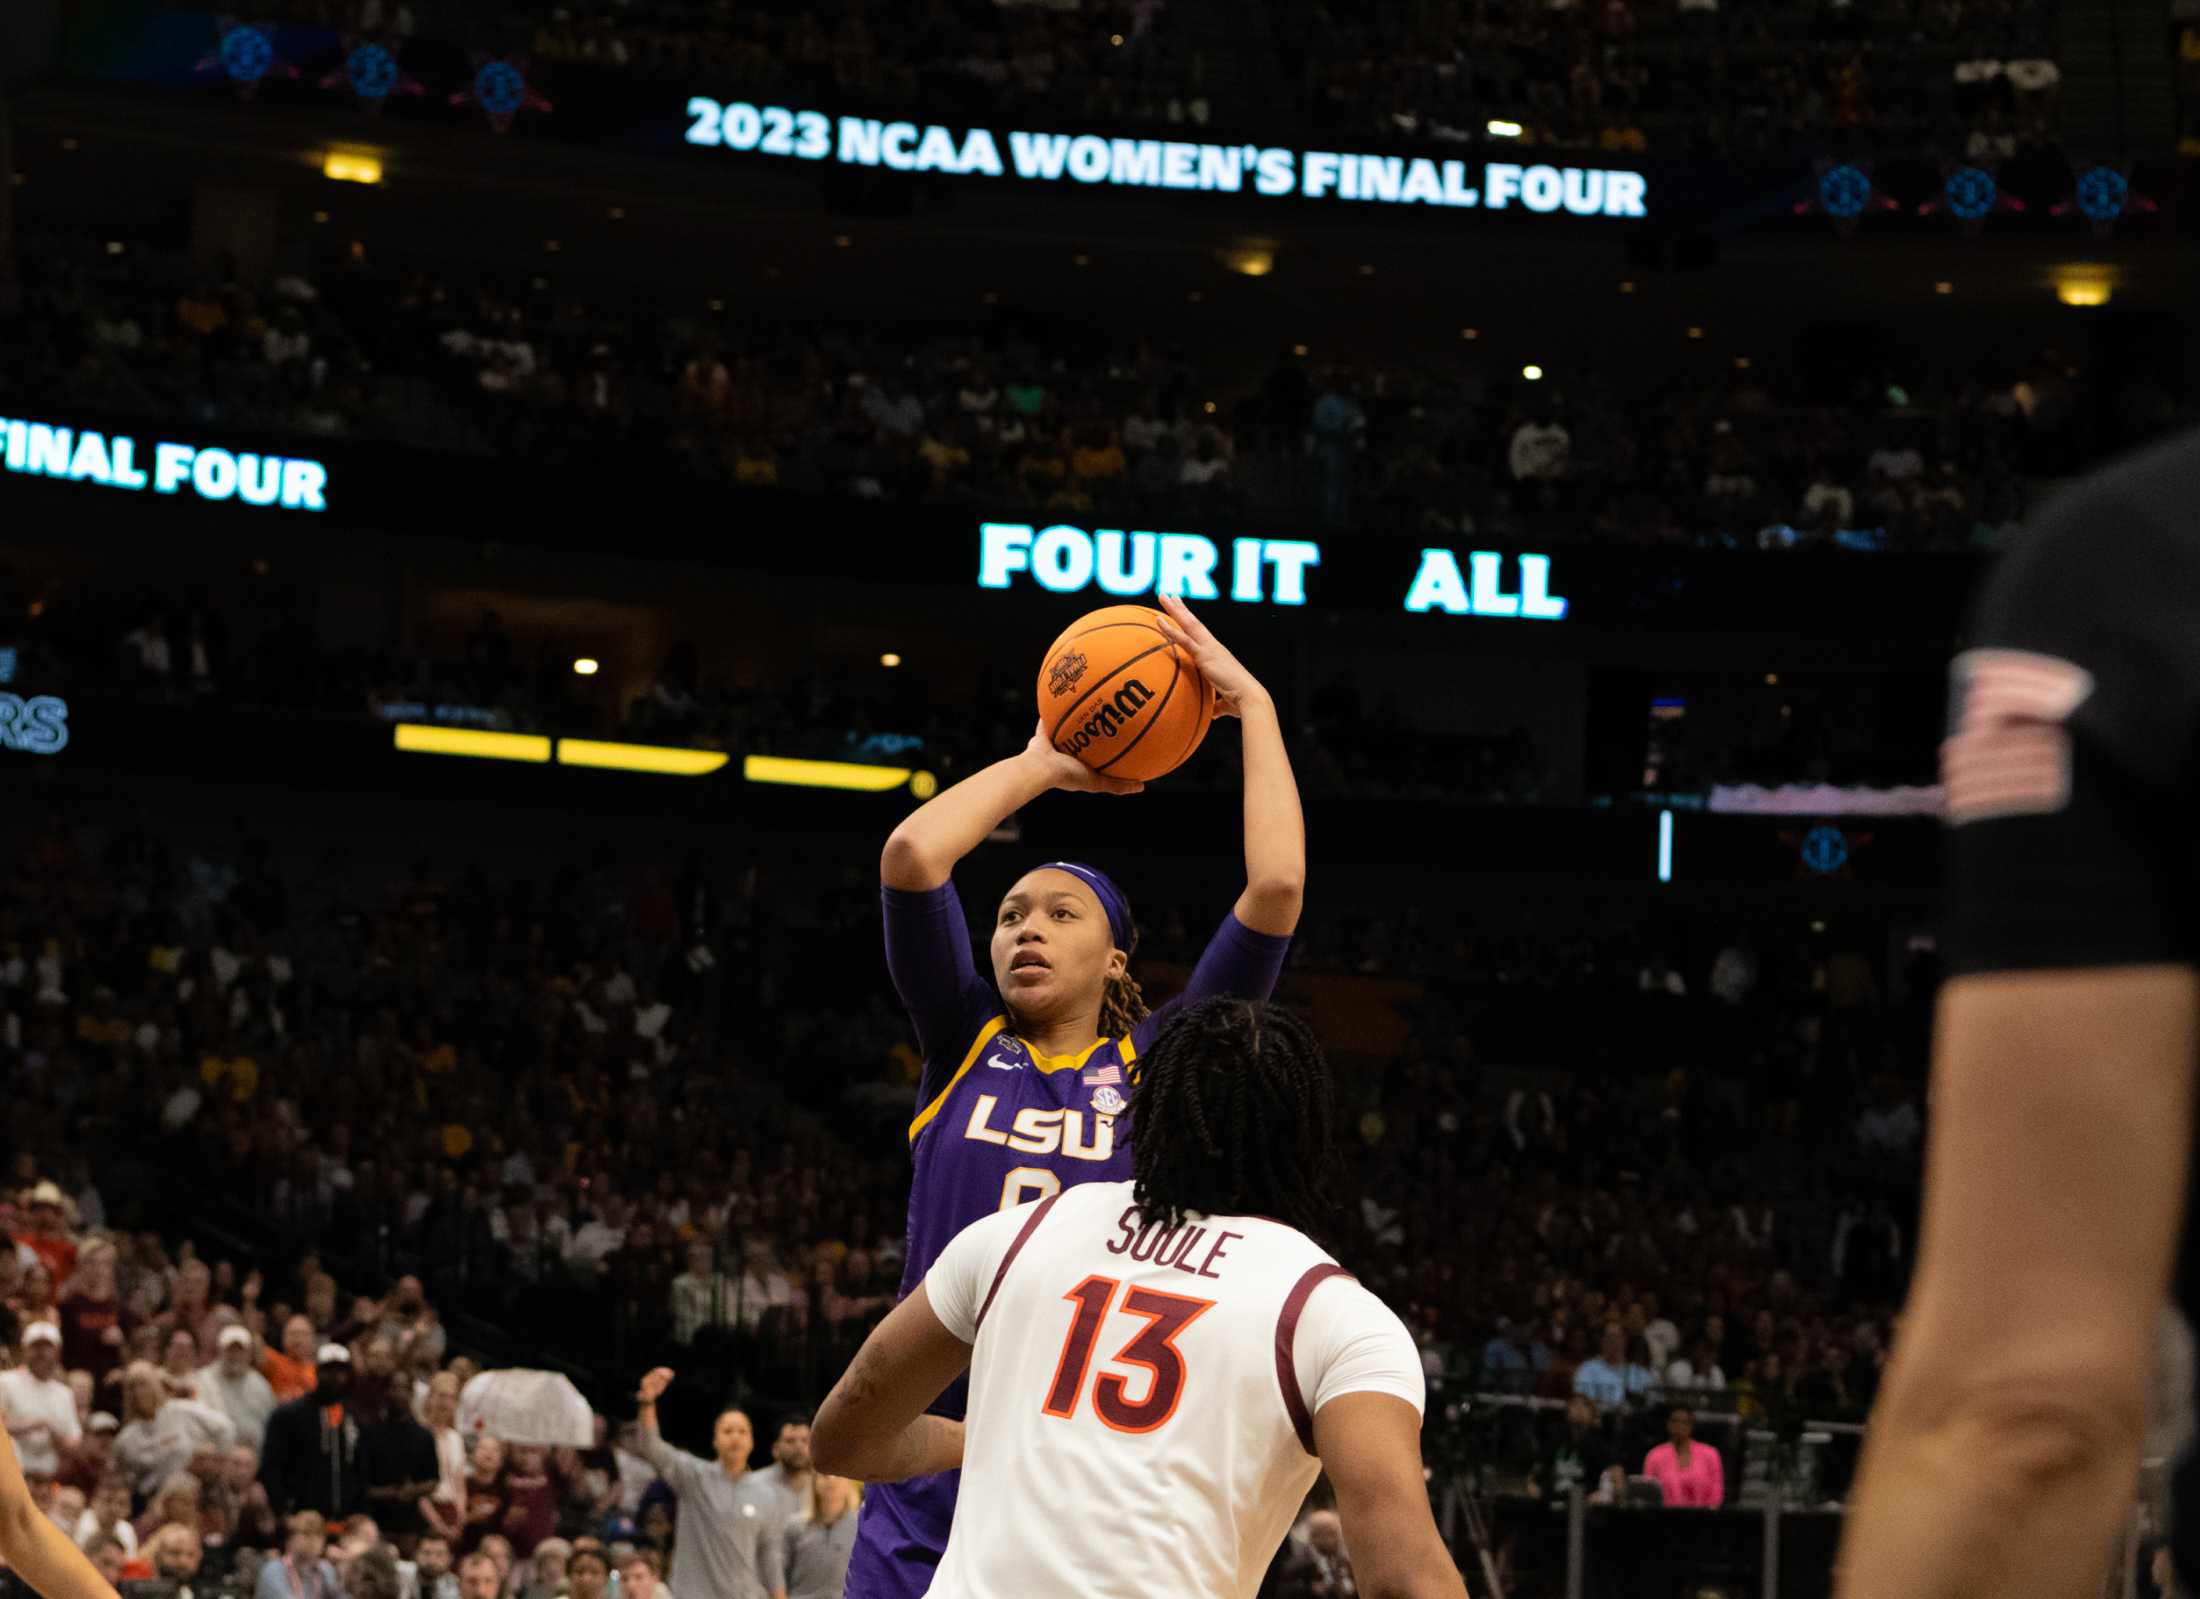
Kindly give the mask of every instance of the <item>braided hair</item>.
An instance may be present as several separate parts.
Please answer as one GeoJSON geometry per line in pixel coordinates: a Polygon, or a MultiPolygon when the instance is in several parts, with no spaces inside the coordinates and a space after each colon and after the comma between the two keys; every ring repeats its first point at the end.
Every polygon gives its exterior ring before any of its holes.
{"type": "MultiPolygon", "coordinates": [[[[1102,1038],[1126,1038],[1137,1023],[1149,1014],[1149,1008],[1143,997],[1141,986],[1126,968],[1124,974],[1107,978],[1103,994],[1099,1023],[1099,1033],[1102,1038]]],[[[1126,957],[1134,953],[1138,940],[1136,930],[1132,929],[1125,952],[1126,957]]]]}
{"type": "Polygon", "coordinates": [[[1305,1231],[1316,1231],[1330,1208],[1327,1189],[1338,1162],[1335,1141],[1337,1114],[1329,1067],[1311,1027],[1297,1015],[1271,1003],[1218,997],[1193,1005],[1174,1018],[1139,1064],[1136,1091],[1129,1114],[1135,1203],[1145,1219],[1176,1227],[1186,1212],[1266,1215],[1305,1231]]]}

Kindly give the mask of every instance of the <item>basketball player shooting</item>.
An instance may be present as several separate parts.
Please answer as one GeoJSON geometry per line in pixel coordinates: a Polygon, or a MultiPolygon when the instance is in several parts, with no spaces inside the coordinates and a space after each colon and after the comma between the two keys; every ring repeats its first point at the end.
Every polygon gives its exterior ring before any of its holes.
{"type": "Polygon", "coordinates": [[[1308,1025],[1275,1005],[1217,998],[1185,1010],[1149,1051],[1132,1120],[1132,1181],[1093,1182],[975,1222],[946,1246],[921,1284],[873,1332],[816,1417],[812,1446],[817,1469],[879,1481],[962,1466],[962,1494],[932,1592],[941,1598],[1252,1599],[1307,1492],[1325,1469],[1334,1487],[1360,1599],[1465,1599],[1465,1587],[1433,1523],[1419,1450],[1424,1381],[1418,1350],[1403,1323],[1306,1235],[1324,1219],[1336,1116],[1328,1066],[1308,1025]],[[962,1424],[923,1411],[968,1369],[968,1415],[962,1424]]]}
{"type": "MultiPolygon", "coordinates": [[[[1299,915],[1305,872],[1303,816],[1275,707],[1259,681],[1175,598],[1164,598],[1169,641],[1188,656],[1216,695],[1216,715],[1237,717],[1242,730],[1244,887],[1177,999],[1150,1014],[1127,967],[1137,941],[1129,900],[1107,874],[1082,862],[1053,862],[1023,874],[1000,903],[992,920],[990,975],[975,970],[968,924],[951,879],[953,868],[1007,817],[1049,790],[1128,794],[1141,785],[1101,775],[1049,743],[1043,726],[1023,752],[980,771],[926,803],[894,829],[880,860],[887,963],[925,1055],[910,1136],[913,1170],[901,1294],[916,1290],[942,1249],[970,1222],[1091,1182],[1120,1181],[1131,1169],[1117,1120],[1143,1091],[1144,1054],[1173,1008],[1221,994],[1262,1000],[1272,993],[1299,915]]],[[[864,1499],[845,1591],[850,1599],[918,1599],[928,1592],[955,1514],[957,1478],[952,1463],[903,1473],[864,1499]]],[[[944,1419],[962,1416],[963,1387],[942,1382],[924,1396],[944,1419]]]]}
{"type": "Polygon", "coordinates": [[[0,1428],[0,1561],[43,1599],[118,1599],[115,1591],[80,1550],[36,1504],[31,1494],[10,1436],[0,1428]]]}
{"type": "MultiPolygon", "coordinates": [[[[1917,1270],[1862,1455],[1836,1591],[1845,1599],[2056,1599],[2100,1591],[2109,1556],[2133,1509],[2156,1331],[2171,1289],[2189,1319],[2200,1280],[2191,1198],[2195,1063],[2200,1057],[2200,986],[2192,828],[2200,787],[2200,547],[2191,522],[2200,493],[2200,434],[2187,433],[2092,479],[2058,501],[2000,562],[1953,668],[1953,718],[1942,759],[1952,869],[1948,961],[1933,1041],[1931,1128],[1917,1270]]],[[[2174,1478],[2173,1541],[2181,1573],[2200,1568],[2200,1488],[2189,1452],[2174,1478]]]]}

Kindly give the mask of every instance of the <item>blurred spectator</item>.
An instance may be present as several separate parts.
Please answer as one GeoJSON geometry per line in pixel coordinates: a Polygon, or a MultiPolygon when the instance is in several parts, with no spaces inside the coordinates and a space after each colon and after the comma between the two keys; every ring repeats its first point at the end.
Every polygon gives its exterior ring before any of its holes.
{"type": "Polygon", "coordinates": [[[61,1334],[51,1322],[33,1322],[22,1337],[23,1366],[0,1372],[0,1411],[25,1472],[54,1476],[61,1471],[64,1453],[75,1450],[82,1437],[73,1394],[60,1373],[61,1334]]]}
{"type": "Polygon", "coordinates": [[[341,1344],[322,1345],[317,1354],[317,1383],[313,1392],[278,1406],[268,1420],[262,1454],[261,1475],[270,1503],[279,1515],[310,1508],[330,1520],[342,1520],[364,1508],[365,1485],[358,1456],[360,1422],[347,1407],[354,1379],[350,1352],[341,1344]]]}
{"type": "Polygon", "coordinates": [[[58,1479],[84,1493],[89,1502],[100,1485],[116,1475],[113,1446],[121,1424],[115,1416],[105,1411],[93,1411],[83,1423],[83,1433],[75,1449],[67,1454],[58,1479]]]}
{"type": "Polygon", "coordinates": [[[1652,1448],[1645,1457],[1641,1474],[1658,1483],[1666,1506],[1717,1509],[1725,1502],[1724,1467],[1716,1447],[1693,1438],[1694,1414],[1686,1405],[1673,1405],[1667,1415],[1668,1441],[1652,1448]]]}
{"type": "Polygon", "coordinates": [[[502,1575],[495,1560],[488,1555],[478,1552],[464,1557],[459,1566],[459,1599],[500,1599],[502,1575]]]}
{"type": "Polygon", "coordinates": [[[1614,1409],[1624,1406],[1654,1385],[1656,1378],[1648,1368],[1628,1357],[1628,1336],[1619,1322],[1610,1322],[1603,1328],[1597,1356],[1581,1363],[1573,1377],[1573,1391],[1590,1399],[1602,1409],[1614,1409]]]}
{"type": "Polygon", "coordinates": [[[29,1251],[41,1261],[54,1282],[66,1282],[75,1269],[79,1247],[66,1226],[66,1197],[57,1183],[43,1179],[33,1187],[29,1196],[27,1224],[13,1234],[18,1247],[29,1251]]]}
{"type": "MultiPolygon", "coordinates": [[[[799,1513],[787,1521],[784,1562],[787,1599],[839,1599],[852,1553],[860,1494],[859,1485],[849,1479],[811,1472],[799,1513]]],[[[622,1592],[621,1599],[640,1599],[622,1592]]]]}
{"type": "Polygon", "coordinates": [[[280,1559],[271,1559],[261,1567],[254,1599],[337,1599],[341,1592],[334,1566],[325,1557],[327,1539],[325,1519],[315,1510],[300,1510],[290,1515],[285,1522],[285,1542],[280,1559]]]}
{"type": "Polygon", "coordinates": [[[204,1452],[220,1451],[235,1441],[235,1430],[225,1413],[173,1391],[168,1378],[155,1366],[142,1360],[125,1369],[122,1380],[126,1401],[125,1417],[114,1444],[116,1460],[130,1478],[137,1493],[150,1496],[174,1473],[185,1471],[204,1452]]]}
{"type": "Polygon", "coordinates": [[[198,1372],[196,1382],[197,1396],[221,1410],[232,1422],[239,1440],[257,1451],[262,1444],[268,1419],[278,1402],[270,1384],[252,1365],[254,1338],[248,1329],[238,1323],[225,1326],[217,1336],[218,1359],[198,1372]]]}
{"type": "Polygon", "coordinates": [[[1586,1394],[1574,1393],[1567,1401],[1565,1432],[1530,1472],[1525,1486],[1530,1496],[1564,1502],[1577,1486],[1586,1494],[1608,1494],[1611,1489],[1607,1476],[1618,1468],[1617,1455],[1600,1428],[1595,1403],[1586,1394]]]}
{"type": "Polygon", "coordinates": [[[383,1530],[403,1547],[411,1545],[426,1525],[420,1503],[440,1491],[441,1471],[436,1435],[412,1416],[410,1377],[392,1370],[382,1381],[390,1398],[374,1418],[362,1422],[358,1445],[358,1466],[365,1505],[383,1530]]]}
{"type": "Polygon", "coordinates": [[[315,1354],[320,1342],[313,1320],[305,1314],[294,1314],[284,1321],[281,1349],[261,1347],[258,1365],[279,1405],[311,1393],[318,1379],[315,1354]]]}
{"type": "Polygon", "coordinates": [[[810,1457],[810,1426],[807,1418],[789,1418],[781,1423],[772,1446],[772,1465],[755,1472],[755,1481],[777,1495],[779,1516],[791,1523],[807,1513],[811,1497],[810,1489],[815,1476],[810,1457]]]}
{"type": "Polygon", "coordinates": [[[458,1599],[460,1589],[458,1576],[453,1564],[453,1551],[448,1537],[432,1531],[423,1535],[415,1547],[414,1560],[420,1599],[458,1599]]]}
{"type": "Polygon", "coordinates": [[[1278,1599],[1347,1599],[1358,1592],[1349,1555],[1344,1543],[1341,1520],[1334,1510],[1318,1509],[1306,1515],[1302,1539],[1287,1540],[1287,1553],[1277,1584],[1278,1599]]]}
{"type": "Polygon", "coordinates": [[[663,1582],[663,1558],[655,1548],[645,1546],[624,1557],[619,1566],[619,1599],[675,1599],[663,1582]]]}
{"type": "Polygon", "coordinates": [[[63,1354],[70,1368],[88,1371],[97,1384],[121,1363],[125,1332],[117,1291],[115,1250],[102,1240],[85,1248],[56,1311],[63,1336],[63,1354]]]}

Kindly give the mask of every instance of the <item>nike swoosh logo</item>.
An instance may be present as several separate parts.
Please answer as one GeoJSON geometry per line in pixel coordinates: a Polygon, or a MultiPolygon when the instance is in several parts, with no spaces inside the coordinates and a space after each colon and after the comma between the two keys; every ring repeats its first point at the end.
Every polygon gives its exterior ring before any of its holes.
{"type": "Polygon", "coordinates": [[[1019,1063],[1003,1059],[997,1056],[990,1056],[985,1059],[985,1064],[993,1069],[1008,1070],[1017,1070],[1019,1063]]]}

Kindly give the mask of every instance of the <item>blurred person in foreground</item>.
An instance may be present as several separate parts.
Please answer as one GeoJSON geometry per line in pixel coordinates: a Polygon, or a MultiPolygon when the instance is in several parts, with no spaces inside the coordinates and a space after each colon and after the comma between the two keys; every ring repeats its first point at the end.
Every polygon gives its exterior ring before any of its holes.
{"type": "Polygon", "coordinates": [[[12,1441],[0,1432],[0,1559],[16,1577],[46,1599],[116,1599],[115,1587],[35,1503],[20,1466],[12,1441]]]}
{"type": "MultiPolygon", "coordinates": [[[[2056,501],[1992,575],[1952,671],[1951,730],[1941,749],[1952,880],[1946,982],[1938,996],[1926,1178],[1916,1273],[1866,1436],[1839,1565],[1839,1599],[2052,1599],[2097,1590],[2133,1505],[2158,1324],[2171,1294],[2189,1317],[2200,1282],[2200,1238],[2187,1228],[2196,1060],[2200,1055],[2200,865],[2188,838],[2200,787],[2200,549],[2190,507],[2200,499],[2200,433],[2188,432],[2091,477],[2056,501]]],[[[2200,1462],[2187,1452],[2173,1472],[2172,1542],[2184,1570],[2200,1557],[2200,1462]]]]}
{"type": "Polygon", "coordinates": [[[817,1470],[881,1480],[959,1467],[963,1491],[935,1587],[955,1599],[1014,1599],[1056,1593],[1095,1599],[1254,1594],[1315,1480],[1328,1471],[1361,1599],[1465,1599],[1465,1588],[1433,1521],[1420,1446],[1425,1380],[1418,1349],[1401,1320],[1306,1236],[1328,1214],[1327,1184],[1338,1163],[1331,1069],[1306,1021],[1267,1002],[1216,997],[1185,1008],[1144,1055],[1131,1135],[1133,1181],[1086,1183],[974,1222],[951,1240],[918,1287],[873,1332],[816,1416],[812,1452],[817,1470]],[[969,1370],[967,1422],[924,1413],[938,1393],[969,1370]]]}

